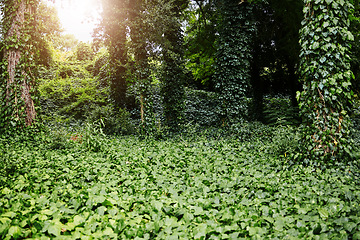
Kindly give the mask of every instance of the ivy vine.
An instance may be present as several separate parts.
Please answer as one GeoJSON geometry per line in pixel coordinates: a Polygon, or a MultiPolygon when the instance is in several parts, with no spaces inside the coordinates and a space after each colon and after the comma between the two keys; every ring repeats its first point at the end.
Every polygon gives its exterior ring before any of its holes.
{"type": "Polygon", "coordinates": [[[32,125],[36,117],[35,105],[37,100],[36,91],[36,81],[34,77],[36,70],[35,60],[38,56],[38,52],[36,48],[36,42],[38,31],[36,30],[37,20],[35,15],[39,2],[38,0],[20,1],[11,1],[1,0],[1,9],[3,16],[1,24],[3,40],[1,44],[1,59],[0,98],[1,102],[0,109],[0,129],[4,130],[15,129],[22,126],[28,126],[32,125]]]}
{"type": "Polygon", "coordinates": [[[163,60],[161,72],[161,81],[162,79],[161,91],[163,99],[165,123],[172,131],[176,131],[184,121],[184,105],[185,91],[184,87],[185,75],[185,63],[183,57],[184,56],[183,39],[181,27],[179,20],[181,16],[181,12],[186,8],[187,2],[186,0],[175,0],[172,4],[169,14],[171,16],[166,23],[167,26],[164,35],[166,40],[163,44],[163,60]]]}
{"type": "Polygon", "coordinates": [[[255,31],[253,19],[253,4],[243,1],[239,3],[231,0],[224,0],[217,3],[219,13],[220,16],[218,46],[215,69],[216,82],[216,87],[220,93],[223,111],[222,113],[224,124],[228,122],[232,123],[245,118],[248,114],[246,96],[249,90],[250,80],[251,76],[250,67],[252,56],[252,37],[255,31]]]}
{"type": "Polygon", "coordinates": [[[352,7],[348,0],[304,0],[304,19],[302,23],[301,36],[300,43],[301,47],[300,58],[300,69],[302,76],[303,86],[303,90],[298,96],[300,109],[303,117],[304,127],[304,135],[303,139],[304,155],[305,162],[316,160],[327,161],[335,159],[343,153],[350,152],[349,141],[347,137],[349,133],[349,119],[347,106],[352,97],[350,86],[353,75],[350,69],[350,59],[349,55],[350,41],[354,40],[352,33],[348,30],[350,25],[348,15],[352,7]]]}

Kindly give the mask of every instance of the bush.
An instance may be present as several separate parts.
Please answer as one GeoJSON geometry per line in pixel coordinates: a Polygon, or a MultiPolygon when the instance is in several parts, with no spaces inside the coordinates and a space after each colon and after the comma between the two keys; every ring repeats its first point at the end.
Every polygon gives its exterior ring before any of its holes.
{"type": "Polygon", "coordinates": [[[273,128],[266,125],[260,122],[243,122],[241,123],[233,124],[229,129],[229,134],[230,132],[231,136],[241,141],[251,141],[255,139],[258,139],[262,141],[269,141],[271,138],[273,134],[273,128]]]}
{"type": "Polygon", "coordinates": [[[290,126],[283,126],[279,126],[274,128],[274,133],[272,139],[272,144],[269,145],[270,150],[269,152],[277,156],[294,156],[299,150],[300,133],[290,126]]]}
{"type": "Polygon", "coordinates": [[[86,118],[86,122],[90,122],[90,123],[98,121],[103,121],[103,126],[104,133],[114,135],[118,135],[131,134],[135,132],[134,124],[132,124],[130,117],[130,113],[125,110],[126,109],[121,109],[115,110],[113,106],[109,105],[102,106],[96,105],[92,105],[91,110],[87,113],[86,118]]]}
{"type": "Polygon", "coordinates": [[[99,88],[97,80],[93,78],[87,78],[83,79],[79,78],[57,78],[59,79],[43,80],[39,87],[44,114],[51,115],[57,112],[61,115],[63,115],[77,119],[85,120],[85,113],[90,110],[90,106],[97,105],[103,105],[106,103],[107,95],[107,90],[99,88]]]}
{"type": "Polygon", "coordinates": [[[89,78],[92,76],[91,75],[87,69],[88,65],[92,65],[90,63],[88,64],[80,64],[76,62],[68,62],[64,63],[57,63],[56,67],[55,65],[56,70],[54,71],[56,79],[57,78],[89,78]]]}
{"type": "Polygon", "coordinates": [[[77,46],[75,54],[76,54],[76,59],[79,61],[84,61],[93,60],[94,56],[94,52],[89,44],[88,44],[81,42],[77,45],[77,46]]]}
{"type": "Polygon", "coordinates": [[[221,126],[221,119],[219,114],[220,112],[220,103],[219,98],[217,93],[204,91],[202,90],[186,89],[186,96],[185,103],[186,107],[185,112],[185,117],[189,123],[190,122],[195,125],[206,126],[221,126]]]}

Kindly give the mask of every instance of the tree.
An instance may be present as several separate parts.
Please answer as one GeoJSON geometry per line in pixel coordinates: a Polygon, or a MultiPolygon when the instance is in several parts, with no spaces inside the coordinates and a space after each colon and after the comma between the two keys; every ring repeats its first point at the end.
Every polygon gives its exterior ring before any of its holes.
{"type": "Polygon", "coordinates": [[[360,97],[360,47],[360,5],[359,0],[350,0],[350,2],[354,5],[354,9],[350,12],[349,17],[351,25],[350,28],[352,33],[354,34],[355,40],[352,44],[351,51],[351,69],[355,76],[352,87],[353,91],[357,94],[358,98],[360,97]]]}
{"type": "Polygon", "coordinates": [[[352,7],[348,1],[342,0],[304,0],[304,19],[302,23],[300,45],[301,43],[300,62],[301,79],[303,83],[303,90],[299,98],[299,104],[303,118],[304,125],[304,134],[303,143],[305,158],[306,161],[317,159],[328,161],[334,159],[342,153],[350,151],[349,143],[347,137],[349,133],[349,119],[347,106],[351,98],[350,86],[353,75],[350,69],[350,59],[349,55],[350,43],[354,38],[349,29],[349,13],[352,7]]]}
{"type": "Polygon", "coordinates": [[[1,72],[0,98],[2,103],[0,115],[0,124],[2,128],[22,125],[29,126],[35,121],[36,115],[34,101],[32,95],[34,91],[34,80],[32,72],[33,70],[32,60],[34,59],[36,50],[33,43],[36,22],[34,17],[38,6],[38,0],[24,1],[7,1],[1,0],[3,17],[2,22],[2,34],[3,38],[1,72]]]}
{"type": "Polygon", "coordinates": [[[150,36],[151,33],[149,32],[151,28],[147,23],[151,22],[151,20],[147,18],[149,6],[142,0],[132,0],[129,5],[132,7],[129,11],[129,19],[130,35],[131,41],[129,44],[129,48],[132,52],[134,56],[131,66],[132,66],[131,73],[131,78],[133,79],[132,86],[140,104],[140,117],[143,130],[148,130],[146,126],[148,123],[148,116],[152,110],[149,107],[151,101],[149,95],[151,80],[151,74],[149,62],[149,54],[150,52],[148,46],[149,41],[151,41],[150,36]]]}
{"type": "Polygon", "coordinates": [[[224,0],[222,1],[217,1],[218,10],[220,14],[220,20],[218,30],[219,35],[215,67],[215,73],[217,85],[216,86],[221,95],[222,106],[223,110],[223,124],[233,123],[245,118],[248,116],[246,97],[249,91],[251,75],[250,70],[250,64],[252,59],[253,35],[255,31],[253,17],[253,4],[246,1],[239,2],[231,0],[224,0]]]}
{"type": "Polygon", "coordinates": [[[128,107],[130,104],[126,94],[127,90],[126,75],[128,59],[128,54],[126,45],[127,41],[127,25],[129,5],[128,1],[106,0],[102,0],[103,11],[102,12],[102,19],[98,29],[96,29],[97,38],[102,38],[108,48],[110,56],[108,64],[109,78],[111,94],[111,99],[113,102],[116,109],[128,107]]]}
{"type": "Polygon", "coordinates": [[[163,56],[162,67],[162,90],[164,106],[164,111],[166,124],[174,130],[177,130],[179,124],[183,122],[184,96],[184,70],[185,68],[183,58],[184,51],[183,46],[183,38],[180,20],[182,13],[186,8],[188,4],[188,0],[178,0],[174,1],[164,1],[172,3],[172,6],[168,15],[172,17],[166,20],[166,29],[164,32],[165,41],[162,45],[162,52],[163,56]]]}

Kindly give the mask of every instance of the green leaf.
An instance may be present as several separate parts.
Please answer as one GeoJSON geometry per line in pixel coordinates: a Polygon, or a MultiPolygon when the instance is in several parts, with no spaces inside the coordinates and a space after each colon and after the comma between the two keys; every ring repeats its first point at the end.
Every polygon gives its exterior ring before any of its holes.
{"type": "Polygon", "coordinates": [[[50,224],[47,230],[49,234],[52,234],[56,236],[57,237],[59,237],[60,236],[62,227],[60,223],[58,222],[50,224]]]}
{"type": "Polygon", "coordinates": [[[275,220],[274,225],[274,229],[278,231],[283,231],[283,227],[285,226],[285,219],[283,217],[279,217],[275,220]]]}
{"type": "Polygon", "coordinates": [[[77,226],[85,222],[85,220],[82,216],[78,215],[76,215],[73,220],[74,225],[77,226]]]}
{"type": "Polygon", "coordinates": [[[355,228],[356,230],[357,224],[353,222],[348,222],[344,224],[344,226],[345,230],[346,230],[351,233],[355,228]]]}
{"type": "Polygon", "coordinates": [[[347,32],[348,40],[350,41],[354,41],[355,39],[354,35],[349,31],[347,32]]]}
{"type": "Polygon", "coordinates": [[[11,193],[11,190],[8,188],[6,187],[2,189],[2,194],[6,195],[11,193]]]}
{"type": "Polygon", "coordinates": [[[330,4],[335,0],[325,0],[328,5],[332,5],[330,4]]]}
{"type": "Polygon", "coordinates": [[[3,217],[13,218],[16,217],[17,214],[14,212],[6,212],[1,215],[3,217]]]}
{"type": "Polygon", "coordinates": [[[11,226],[9,230],[8,231],[8,235],[14,237],[12,238],[17,238],[21,236],[22,232],[21,233],[21,228],[18,226],[11,226]]]}
{"type": "Polygon", "coordinates": [[[47,215],[52,215],[53,213],[54,212],[48,209],[46,209],[41,211],[40,210],[40,214],[47,215]]]}
{"type": "Polygon", "coordinates": [[[329,215],[328,211],[324,208],[319,208],[318,211],[319,214],[322,219],[328,219],[329,215]]]}
{"type": "Polygon", "coordinates": [[[194,239],[201,239],[203,236],[205,239],[206,234],[207,226],[206,224],[201,224],[196,228],[194,230],[194,234],[195,232],[194,239]]]}
{"type": "Polygon", "coordinates": [[[320,45],[319,46],[319,42],[315,41],[317,42],[314,42],[313,46],[312,44],[312,49],[314,50],[318,49],[320,45]]]}
{"type": "Polygon", "coordinates": [[[160,212],[162,210],[163,204],[162,202],[158,201],[153,201],[152,204],[157,211],[160,212]]]}

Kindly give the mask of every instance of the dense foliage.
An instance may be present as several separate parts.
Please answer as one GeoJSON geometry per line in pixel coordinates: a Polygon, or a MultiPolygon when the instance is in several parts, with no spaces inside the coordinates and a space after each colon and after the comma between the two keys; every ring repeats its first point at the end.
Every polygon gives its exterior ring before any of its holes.
{"type": "Polygon", "coordinates": [[[63,34],[54,8],[34,0],[26,1],[0,0],[2,13],[0,67],[0,239],[252,239],[360,239],[360,157],[359,44],[360,28],[358,0],[151,0],[100,0],[103,11],[93,42],[79,42],[74,36],[63,34]]]}
{"type": "Polygon", "coordinates": [[[253,5],[246,2],[238,3],[230,0],[228,1],[218,1],[218,7],[220,12],[219,37],[216,59],[215,72],[217,82],[216,87],[221,94],[220,97],[223,106],[223,120],[224,124],[236,122],[247,117],[248,111],[245,98],[249,90],[250,82],[250,64],[252,57],[251,51],[252,47],[254,27],[253,14],[253,5]]]}
{"type": "Polygon", "coordinates": [[[294,136],[292,132],[258,125],[243,125],[232,131],[232,137],[223,138],[225,132],[193,132],[164,141],[142,140],[132,137],[109,139],[103,136],[96,126],[89,126],[82,132],[60,132],[60,138],[55,137],[56,131],[49,135],[38,135],[38,143],[20,143],[13,139],[0,139],[1,176],[0,181],[0,239],[28,238],[35,239],[66,238],[149,239],[218,239],[272,238],[276,239],[333,238],[359,239],[360,205],[359,170],[357,165],[340,165],[321,169],[296,165],[289,167],[284,166],[284,161],[291,161],[290,139],[285,139],[283,133],[294,136]],[[278,152],[273,152],[275,146],[279,146],[282,140],[285,152],[280,157],[278,152]]]}
{"type": "Polygon", "coordinates": [[[340,152],[350,152],[348,141],[349,125],[348,104],[352,97],[350,90],[351,81],[353,75],[350,69],[350,60],[349,53],[350,41],[354,40],[353,34],[349,31],[350,23],[348,16],[350,10],[352,6],[348,1],[318,0],[316,1],[305,1],[303,26],[301,34],[301,60],[300,65],[302,73],[303,91],[300,97],[300,106],[304,120],[305,127],[304,140],[305,154],[309,156],[309,159],[329,160],[335,157],[340,152]]]}

